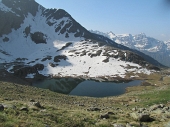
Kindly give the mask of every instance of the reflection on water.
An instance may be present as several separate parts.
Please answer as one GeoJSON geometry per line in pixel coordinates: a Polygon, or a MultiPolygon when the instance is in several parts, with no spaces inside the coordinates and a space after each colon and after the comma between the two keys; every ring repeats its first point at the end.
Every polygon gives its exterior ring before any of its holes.
{"type": "Polygon", "coordinates": [[[52,91],[67,94],[72,95],[83,96],[98,97],[115,96],[125,93],[125,90],[127,87],[140,85],[142,81],[138,80],[132,81],[127,83],[123,83],[105,82],[98,82],[91,80],[76,79],[70,78],[58,78],[56,79],[47,79],[43,81],[38,81],[33,83],[32,85],[36,87],[47,89],[48,89],[52,91]]]}
{"type": "Polygon", "coordinates": [[[65,78],[56,78],[54,79],[47,79],[43,81],[37,81],[33,83],[32,82],[32,86],[34,86],[40,88],[48,89],[52,91],[66,94],[69,94],[77,85],[83,81],[82,79],[65,78]]]}
{"type": "Polygon", "coordinates": [[[100,97],[115,96],[125,93],[125,89],[128,87],[140,85],[142,81],[138,80],[134,80],[136,81],[132,81],[127,83],[122,83],[106,82],[101,82],[89,81],[85,81],[79,84],[75,89],[70,92],[70,95],[86,96],[95,97],[100,97]]]}

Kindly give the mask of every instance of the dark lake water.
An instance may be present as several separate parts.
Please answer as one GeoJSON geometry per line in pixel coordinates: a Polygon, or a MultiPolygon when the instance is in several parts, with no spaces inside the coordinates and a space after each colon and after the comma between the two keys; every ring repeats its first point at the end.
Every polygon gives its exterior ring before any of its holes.
{"type": "Polygon", "coordinates": [[[68,94],[72,95],[85,96],[96,97],[100,97],[115,96],[120,95],[124,93],[125,93],[126,88],[128,87],[140,85],[142,81],[138,80],[134,80],[136,81],[132,81],[128,83],[121,83],[107,82],[103,82],[89,81],[85,81],[81,83],[74,89],[68,94]]]}
{"type": "Polygon", "coordinates": [[[52,91],[66,94],[80,96],[98,97],[116,96],[125,93],[126,88],[128,87],[140,85],[142,81],[138,80],[135,80],[127,83],[123,83],[105,82],[99,82],[91,80],[74,79],[70,78],[59,78],[57,79],[46,79],[48,80],[34,82],[32,85],[36,87],[47,89],[51,90],[52,91]]]}

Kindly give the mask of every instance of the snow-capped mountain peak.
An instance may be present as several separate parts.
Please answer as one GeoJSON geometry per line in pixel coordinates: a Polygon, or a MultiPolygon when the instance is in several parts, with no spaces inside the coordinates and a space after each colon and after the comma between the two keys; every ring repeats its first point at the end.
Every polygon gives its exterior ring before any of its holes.
{"type": "Polygon", "coordinates": [[[113,32],[109,31],[111,32],[107,33],[110,38],[115,38],[116,36],[113,32]]]}
{"type": "Polygon", "coordinates": [[[149,55],[160,62],[161,63],[167,66],[170,66],[170,62],[169,58],[170,54],[170,41],[168,41],[164,42],[151,37],[148,37],[145,33],[135,34],[137,35],[127,34],[115,34],[112,32],[107,33],[103,33],[98,31],[91,31],[91,32],[99,34],[109,38],[119,44],[121,44],[128,47],[132,49],[135,49],[140,51],[148,55],[149,55]],[[165,58],[166,60],[166,61],[164,60],[165,58]]]}

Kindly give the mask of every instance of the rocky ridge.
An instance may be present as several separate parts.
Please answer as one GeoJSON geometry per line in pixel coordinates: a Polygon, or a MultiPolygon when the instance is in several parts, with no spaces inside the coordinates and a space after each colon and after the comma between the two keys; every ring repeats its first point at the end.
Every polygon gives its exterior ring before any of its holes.
{"type": "Polygon", "coordinates": [[[169,41],[161,41],[151,37],[146,36],[145,33],[135,34],[137,35],[127,34],[114,34],[113,32],[103,33],[104,32],[90,30],[90,32],[94,33],[107,37],[112,40],[119,44],[126,46],[132,49],[135,49],[148,55],[155,59],[161,63],[166,66],[170,66],[170,57],[169,59],[170,55],[169,41]]]}

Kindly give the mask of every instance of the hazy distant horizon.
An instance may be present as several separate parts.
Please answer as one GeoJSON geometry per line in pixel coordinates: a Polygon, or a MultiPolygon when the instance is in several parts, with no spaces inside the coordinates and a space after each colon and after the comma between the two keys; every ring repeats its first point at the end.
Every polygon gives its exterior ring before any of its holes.
{"type": "Polygon", "coordinates": [[[125,0],[109,0],[105,1],[101,0],[49,0],[51,1],[43,0],[37,0],[35,1],[47,8],[60,8],[65,10],[78,22],[87,29],[90,30],[97,30],[103,32],[109,32],[111,31],[116,34],[126,34],[124,33],[135,34],[144,33],[148,36],[153,37],[159,40],[166,41],[170,40],[170,2],[167,2],[167,0],[133,0],[129,1],[125,0]]]}

